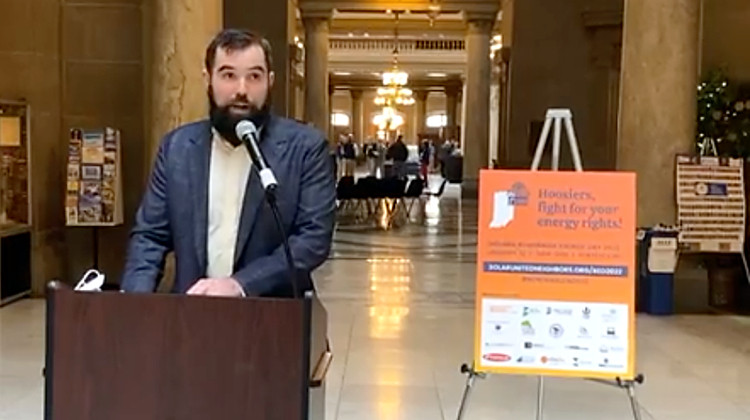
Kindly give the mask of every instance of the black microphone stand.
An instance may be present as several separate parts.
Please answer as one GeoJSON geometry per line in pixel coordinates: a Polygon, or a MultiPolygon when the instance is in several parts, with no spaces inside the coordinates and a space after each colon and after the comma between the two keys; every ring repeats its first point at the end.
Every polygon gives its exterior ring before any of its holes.
{"type": "Polygon", "coordinates": [[[265,198],[269,205],[273,214],[276,224],[278,232],[281,237],[288,268],[294,299],[300,299],[297,271],[295,267],[287,235],[285,231],[280,212],[277,205],[276,198],[277,181],[267,164],[258,143],[258,132],[257,128],[253,122],[248,120],[244,120],[237,123],[235,129],[237,136],[247,148],[257,175],[265,192],[265,198]]]}
{"type": "Polygon", "coordinates": [[[288,267],[290,280],[292,287],[294,299],[300,299],[299,291],[297,271],[295,267],[288,239],[284,229],[281,215],[276,202],[276,186],[271,184],[265,191],[265,198],[269,205],[273,214],[276,224],[278,232],[282,239],[283,245],[288,267]]]}

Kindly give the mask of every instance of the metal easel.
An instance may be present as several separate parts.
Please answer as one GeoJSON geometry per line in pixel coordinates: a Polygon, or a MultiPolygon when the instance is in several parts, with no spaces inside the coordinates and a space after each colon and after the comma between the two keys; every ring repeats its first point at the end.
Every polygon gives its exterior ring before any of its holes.
{"type": "MultiPolygon", "coordinates": [[[[565,124],[568,141],[576,172],[583,172],[581,159],[576,137],[572,122],[572,113],[570,109],[548,109],[545,121],[537,146],[531,168],[532,172],[538,170],[547,142],[551,130],[554,126],[552,153],[551,170],[558,171],[559,167],[562,124],[565,124]]],[[[642,420],[640,408],[635,391],[636,384],[642,384],[645,379],[644,375],[639,374],[632,380],[624,380],[618,377],[614,382],[596,379],[589,379],[592,381],[621,388],[627,392],[631,407],[634,420],[642,420]]],[[[457,415],[457,420],[463,419],[470,395],[476,378],[482,379],[486,378],[487,373],[475,371],[474,365],[463,364],[460,368],[461,373],[467,375],[467,379],[457,415]]],[[[536,420],[543,420],[544,396],[544,376],[538,376],[536,420]]]]}

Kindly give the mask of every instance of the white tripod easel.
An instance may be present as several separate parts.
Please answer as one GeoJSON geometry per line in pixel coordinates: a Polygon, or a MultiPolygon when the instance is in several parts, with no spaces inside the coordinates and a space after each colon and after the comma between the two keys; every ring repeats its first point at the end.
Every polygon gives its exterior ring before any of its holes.
{"type": "MultiPolygon", "coordinates": [[[[562,124],[564,123],[575,169],[579,172],[583,171],[582,163],[575,133],[572,122],[572,113],[570,109],[549,109],[546,114],[546,119],[535,152],[534,158],[531,167],[532,172],[538,170],[546,146],[550,131],[554,126],[551,167],[551,171],[558,171],[559,167],[562,124]]],[[[629,398],[634,420],[642,420],[640,408],[635,392],[635,385],[644,383],[644,375],[639,374],[632,380],[623,380],[617,377],[614,384],[603,380],[591,380],[608,385],[613,385],[626,390],[629,398]]],[[[462,420],[464,415],[470,393],[473,387],[476,378],[484,379],[487,374],[475,370],[473,365],[462,364],[460,372],[467,375],[467,380],[458,411],[457,420],[462,420]]],[[[536,420],[543,420],[544,396],[544,376],[538,377],[536,420]]]]}
{"type": "Polygon", "coordinates": [[[561,135],[561,126],[564,121],[568,140],[576,171],[583,171],[577,140],[572,123],[572,112],[568,109],[549,109],[547,112],[544,126],[538,142],[531,168],[532,172],[538,170],[551,128],[554,123],[554,131],[551,168],[552,171],[557,171],[559,168],[561,135]]]}

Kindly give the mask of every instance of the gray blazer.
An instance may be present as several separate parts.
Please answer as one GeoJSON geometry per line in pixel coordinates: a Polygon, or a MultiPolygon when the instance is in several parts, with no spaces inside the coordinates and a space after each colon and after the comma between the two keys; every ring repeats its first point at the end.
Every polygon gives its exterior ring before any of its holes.
{"type": "MultiPolygon", "coordinates": [[[[184,293],[198,280],[205,277],[207,268],[207,238],[209,174],[212,134],[210,122],[206,120],[183,126],[167,134],[161,142],[152,173],[132,230],[121,288],[127,292],[153,292],[163,274],[165,255],[171,251],[175,252],[176,274],[173,293],[184,293]]],[[[325,261],[330,251],[335,217],[335,180],[326,139],[321,132],[289,119],[272,116],[263,129],[260,147],[278,180],[277,201],[291,249],[302,291],[313,288],[310,273],[325,261]]],[[[264,296],[291,296],[287,263],[273,215],[264,199],[264,193],[257,172],[253,167],[247,185],[235,251],[234,275],[248,294],[264,296]]]]}

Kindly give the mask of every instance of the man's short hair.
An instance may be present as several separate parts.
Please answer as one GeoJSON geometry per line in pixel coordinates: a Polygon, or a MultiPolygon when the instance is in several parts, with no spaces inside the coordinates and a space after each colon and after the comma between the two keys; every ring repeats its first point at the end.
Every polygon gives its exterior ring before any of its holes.
{"type": "Polygon", "coordinates": [[[240,51],[255,45],[260,46],[264,52],[267,69],[269,73],[273,68],[272,49],[269,41],[258,34],[252,31],[236,29],[226,29],[217,34],[206,50],[205,61],[206,70],[211,73],[214,66],[217,51],[220,47],[228,52],[240,51]]]}

